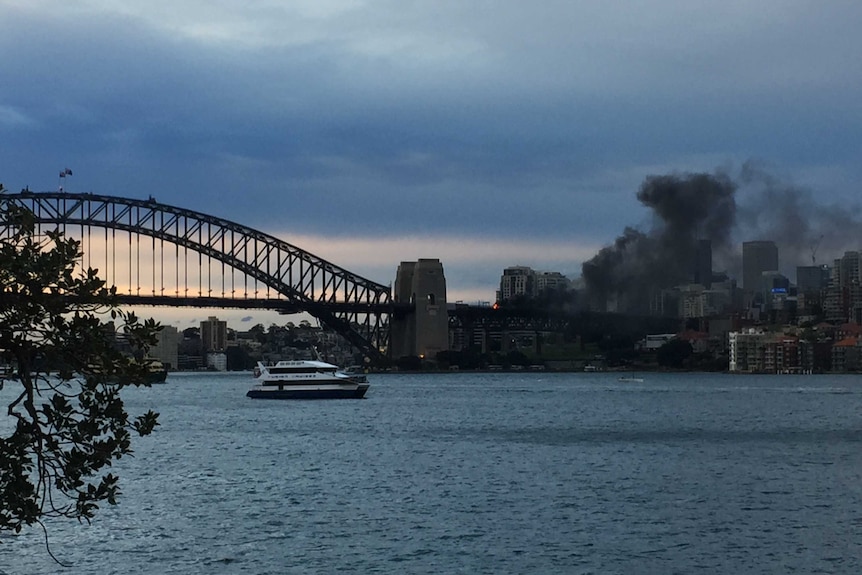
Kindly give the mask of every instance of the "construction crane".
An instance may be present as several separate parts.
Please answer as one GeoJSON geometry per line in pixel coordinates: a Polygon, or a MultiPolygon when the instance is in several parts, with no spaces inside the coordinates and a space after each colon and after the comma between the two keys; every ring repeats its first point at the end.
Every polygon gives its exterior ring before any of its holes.
{"type": "Polygon", "coordinates": [[[821,241],[825,237],[822,233],[817,240],[812,244],[811,249],[811,254],[812,266],[816,266],[816,253],[821,241]]]}

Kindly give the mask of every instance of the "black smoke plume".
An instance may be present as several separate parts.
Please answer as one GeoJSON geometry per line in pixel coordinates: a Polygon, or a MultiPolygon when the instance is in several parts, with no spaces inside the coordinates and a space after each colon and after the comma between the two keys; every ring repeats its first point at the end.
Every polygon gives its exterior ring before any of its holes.
{"type": "Polygon", "coordinates": [[[779,248],[780,268],[791,280],[795,280],[795,265],[833,264],[834,259],[842,256],[845,251],[862,249],[862,213],[858,204],[848,201],[832,204],[825,203],[811,190],[799,187],[776,176],[752,160],[742,166],[738,179],[746,194],[745,201],[738,212],[737,227],[742,240],[755,239],[768,239],[776,242],[779,248]]]}
{"type": "Polygon", "coordinates": [[[650,305],[661,290],[691,282],[698,240],[710,240],[717,271],[726,271],[731,278],[741,278],[741,243],[753,240],[772,240],[778,245],[780,271],[795,283],[797,265],[830,264],[846,250],[862,250],[862,211],[859,206],[845,201],[839,204],[827,204],[819,200],[811,191],[786,182],[750,160],[742,166],[734,179],[725,172],[678,174],[646,177],[637,194],[638,200],[651,210],[652,221],[645,232],[628,226],[613,245],[604,248],[581,266],[589,303],[597,308],[642,314],[651,313],[650,305]]]}
{"type": "Polygon", "coordinates": [[[605,247],[594,257],[583,264],[582,270],[590,301],[601,308],[644,314],[649,313],[651,299],[661,290],[692,281],[698,240],[709,240],[714,250],[725,250],[729,247],[737,208],[734,196],[737,187],[725,173],[709,174],[695,174],[648,176],[637,193],[638,200],[653,211],[652,227],[645,233],[628,227],[612,246],[605,247]]]}

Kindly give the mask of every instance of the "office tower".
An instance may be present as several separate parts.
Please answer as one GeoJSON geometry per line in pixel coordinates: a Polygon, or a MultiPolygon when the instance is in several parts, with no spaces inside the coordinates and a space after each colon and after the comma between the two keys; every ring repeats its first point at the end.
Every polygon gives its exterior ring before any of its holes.
{"type": "Polygon", "coordinates": [[[800,294],[809,293],[819,294],[824,289],[828,287],[830,275],[830,268],[825,265],[813,265],[811,266],[797,266],[797,289],[800,294]]]}
{"type": "Polygon", "coordinates": [[[695,256],[693,264],[693,283],[701,285],[705,288],[710,289],[712,281],[712,254],[711,241],[708,239],[699,239],[696,244],[695,256]]]}
{"type": "Polygon", "coordinates": [[[743,243],[743,289],[750,294],[754,294],[760,292],[761,281],[763,272],[778,270],[778,249],[776,245],[773,241],[750,241],[743,243]]]}

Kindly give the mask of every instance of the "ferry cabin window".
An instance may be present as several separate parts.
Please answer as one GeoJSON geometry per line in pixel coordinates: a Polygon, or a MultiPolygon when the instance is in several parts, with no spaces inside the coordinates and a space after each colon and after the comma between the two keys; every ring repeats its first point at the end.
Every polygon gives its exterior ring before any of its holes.
{"type": "Polygon", "coordinates": [[[270,374],[312,374],[321,373],[319,374],[333,373],[336,368],[323,368],[308,367],[304,368],[270,368],[270,374]]]}
{"type": "Polygon", "coordinates": [[[276,374],[310,374],[317,373],[317,368],[271,368],[269,373],[276,374]]]}

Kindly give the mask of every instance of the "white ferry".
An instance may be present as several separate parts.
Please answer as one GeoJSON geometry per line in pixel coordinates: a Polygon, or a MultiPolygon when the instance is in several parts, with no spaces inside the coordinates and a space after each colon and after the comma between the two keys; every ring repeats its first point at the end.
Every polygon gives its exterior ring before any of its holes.
{"type": "Polygon", "coordinates": [[[364,374],[349,374],[339,370],[337,366],[318,360],[300,360],[296,361],[280,361],[272,366],[259,362],[255,370],[256,383],[247,393],[247,397],[261,399],[362,399],[369,387],[364,374]]]}

